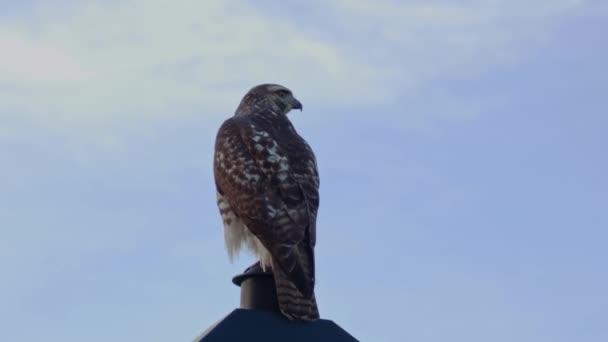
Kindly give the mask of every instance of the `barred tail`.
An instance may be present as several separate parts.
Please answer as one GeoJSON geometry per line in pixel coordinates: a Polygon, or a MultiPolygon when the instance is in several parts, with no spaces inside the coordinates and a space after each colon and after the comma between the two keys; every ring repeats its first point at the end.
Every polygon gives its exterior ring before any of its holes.
{"type": "Polygon", "coordinates": [[[273,271],[279,306],[280,310],[288,319],[292,320],[311,321],[319,318],[319,313],[314,292],[314,290],[309,297],[302,294],[297,288],[288,278],[279,265],[273,261],[273,271]]]}

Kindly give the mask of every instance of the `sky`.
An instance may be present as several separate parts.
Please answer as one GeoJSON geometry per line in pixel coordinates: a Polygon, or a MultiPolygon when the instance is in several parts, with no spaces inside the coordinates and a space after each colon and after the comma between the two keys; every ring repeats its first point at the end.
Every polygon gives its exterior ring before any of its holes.
{"type": "Polygon", "coordinates": [[[0,3],[0,337],[1,341],[189,341],[238,306],[239,290],[229,281],[255,260],[245,253],[231,265],[224,249],[223,229],[215,201],[212,164],[214,136],[221,122],[231,116],[244,93],[254,85],[270,82],[289,86],[305,109],[289,117],[317,154],[321,181],[317,248],[317,296],[322,317],[336,322],[361,341],[598,342],[608,340],[608,161],[605,150],[608,145],[608,40],[608,2],[597,0],[472,0],[460,1],[322,0],[303,1],[135,0],[125,1],[28,0],[0,3]]]}

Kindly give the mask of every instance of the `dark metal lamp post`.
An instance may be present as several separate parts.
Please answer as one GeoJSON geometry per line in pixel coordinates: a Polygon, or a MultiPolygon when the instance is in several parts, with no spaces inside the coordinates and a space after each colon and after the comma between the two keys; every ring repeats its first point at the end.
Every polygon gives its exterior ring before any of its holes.
{"type": "Polygon", "coordinates": [[[194,342],[233,342],[240,341],[255,342],[259,341],[270,342],[353,342],[358,341],[331,320],[319,319],[312,322],[293,322],[280,315],[272,273],[267,273],[258,268],[254,268],[233,278],[233,283],[241,288],[240,308],[236,309],[202,333],[194,342]]]}

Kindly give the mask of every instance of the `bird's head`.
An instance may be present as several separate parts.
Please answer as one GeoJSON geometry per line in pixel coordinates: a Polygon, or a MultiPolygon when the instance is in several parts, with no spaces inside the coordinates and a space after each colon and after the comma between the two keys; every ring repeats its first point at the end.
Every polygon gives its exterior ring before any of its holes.
{"type": "Polygon", "coordinates": [[[243,98],[236,112],[237,115],[250,113],[256,110],[254,109],[268,111],[273,114],[285,115],[293,109],[298,109],[302,110],[302,105],[300,101],[295,98],[291,90],[281,85],[275,84],[262,84],[251,88],[243,98]]]}

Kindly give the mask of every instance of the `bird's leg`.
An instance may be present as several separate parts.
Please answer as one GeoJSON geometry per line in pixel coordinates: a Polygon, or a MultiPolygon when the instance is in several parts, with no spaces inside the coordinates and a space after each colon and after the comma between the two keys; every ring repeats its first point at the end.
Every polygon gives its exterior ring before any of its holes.
{"type": "Polygon", "coordinates": [[[258,261],[256,262],[247,268],[244,272],[245,273],[247,273],[255,271],[257,269],[261,269],[260,261],[258,261]]]}

